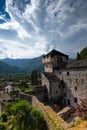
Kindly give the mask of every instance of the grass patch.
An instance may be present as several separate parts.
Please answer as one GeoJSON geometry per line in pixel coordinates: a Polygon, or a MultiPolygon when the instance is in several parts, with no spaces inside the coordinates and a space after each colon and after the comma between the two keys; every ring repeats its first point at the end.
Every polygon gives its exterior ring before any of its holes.
{"type": "Polygon", "coordinates": [[[71,124],[71,128],[74,127],[78,126],[78,124],[79,126],[82,120],[80,119],[79,119],[71,124]]]}
{"type": "Polygon", "coordinates": [[[34,87],[35,86],[24,87],[26,86],[20,86],[19,88],[21,92],[26,92],[33,91],[34,87]]]}

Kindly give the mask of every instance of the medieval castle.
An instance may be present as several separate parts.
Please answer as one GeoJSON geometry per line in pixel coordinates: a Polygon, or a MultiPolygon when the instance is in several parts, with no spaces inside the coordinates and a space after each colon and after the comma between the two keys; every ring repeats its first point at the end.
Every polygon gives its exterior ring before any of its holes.
{"type": "Polygon", "coordinates": [[[56,50],[52,50],[47,54],[43,56],[42,61],[44,65],[45,70],[46,71],[42,73],[41,81],[42,81],[40,86],[35,87],[34,90],[28,92],[22,93],[17,91],[17,88],[8,86],[0,90],[0,113],[1,113],[3,109],[4,103],[9,101],[12,100],[9,96],[12,96],[12,93],[16,92],[17,96],[20,99],[27,100],[32,104],[36,104],[37,106],[37,99],[40,101],[47,103],[51,102],[52,103],[56,103],[61,106],[64,107],[69,106],[76,107],[77,102],[78,104],[82,102],[80,101],[83,100],[87,98],[87,59],[85,60],[74,60],[70,62],[68,59],[68,55],[62,53],[56,50]]]}
{"type": "Polygon", "coordinates": [[[81,99],[83,99],[83,100],[87,98],[87,60],[78,60],[68,61],[68,55],[67,55],[55,50],[53,50],[47,54],[43,56],[43,63],[45,68],[45,72],[43,73],[42,74],[42,86],[46,88],[47,92],[46,90],[45,96],[48,100],[55,101],[62,101],[60,102],[64,105],[62,106],[71,106],[76,107],[76,104],[81,102],[81,99]]]}

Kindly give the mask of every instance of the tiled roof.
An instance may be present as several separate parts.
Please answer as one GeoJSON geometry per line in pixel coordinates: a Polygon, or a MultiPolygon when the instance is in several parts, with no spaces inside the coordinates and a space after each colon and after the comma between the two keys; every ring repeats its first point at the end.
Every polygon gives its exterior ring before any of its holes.
{"type": "Polygon", "coordinates": [[[66,56],[68,59],[68,55],[65,54],[54,49],[53,50],[48,53],[49,54],[43,55],[46,56],[51,55],[51,56],[55,55],[66,56]]]}
{"type": "Polygon", "coordinates": [[[87,59],[83,60],[75,60],[67,63],[66,68],[86,68],[87,66],[87,59]]]}
{"type": "Polygon", "coordinates": [[[43,73],[47,79],[51,82],[57,81],[58,83],[59,79],[52,73],[43,72],[45,73],[43,73]]]}

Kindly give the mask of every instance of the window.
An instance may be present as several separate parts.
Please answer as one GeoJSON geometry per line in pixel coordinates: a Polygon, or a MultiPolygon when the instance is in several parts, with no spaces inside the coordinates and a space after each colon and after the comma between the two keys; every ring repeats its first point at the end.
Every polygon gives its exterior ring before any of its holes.
{"type": "Polygon", "coordinates": [[[61,76],[61,71],[60,74],[61,76]]]}
{"type": "Polygon", "coordinates": [[[60,88],[60,84],[58,87],[60,88]]]}
{"type": "Polygon", "coordinates": [[[66,93],[64,93],[64,97],[66,97],[66,93]]]}
{"type": "Polygon", "coordinates": [[[63,87],[64,88],[65,88],[64,84],[63,87]]]}
{"type": "Polygon", "coordinates": [[[55,92],[58,93],[58,91],[55,92]]]}
{"type": "Polygon", "coordinates": [[[75,87],[75,90],[77,90],[77,87],[75,87]]]}
{"type": "Polygon", "coordinates": [[[68,101],[68,105],[70,105],[70,99],[66,100],[68,101]]]}
{"type": "Polygon", "coordinates": [[[44,84],[45,89],[46,87],[46,85],[44,84]]]}
{"type": "Polygon", "coordinates": [[[68,77],[70,75],[68,71],[67,74],[68,77]]]}
{"type": "Polygon", "coordinates": [[[74,102],[77,103],[77,98],[74,98],[74,102]]]}

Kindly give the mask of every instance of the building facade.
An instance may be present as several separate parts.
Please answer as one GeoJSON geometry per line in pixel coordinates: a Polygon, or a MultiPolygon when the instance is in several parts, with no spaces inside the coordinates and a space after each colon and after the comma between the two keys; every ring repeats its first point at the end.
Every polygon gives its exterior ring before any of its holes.
{"type": "Polygon", "coordinates": [[[49,100],[56,100],[61,99],[61,103],[65,106],[72,106],[76,107],[77,102],[78,104],[81,103],[81,100],[85,100],[87,97],[87,60],[76,60],[69,62],[68,60],[68,56],[62,53],[55,50],[52,50],[51,52],[44,56],[43,62],[45,67],[45,73],[42,74],[42,86],[46,86],[48,92],[48,96],[49,100]],[[50,79],[48,75],[51,75],[51,81],[50,79]],[[50,60],[48,60],[49,58],[50,56],[50,60]],[[53,78],[52,76],[53,74],[53,78]],[[55,77],[57,78],[54,78],[55,77]]]}
{"type": "Polygon", "coordinates": [[[54,72],[55,68],[56,69],[64,68],[65,67],[68,60],[68,55],[66,55],[62,53],[55,50],[52,50],[52,51],[48,53],[48,54],[43,56],[43,63],[45,68],[45,72],[51,73],[54,72]]]}

